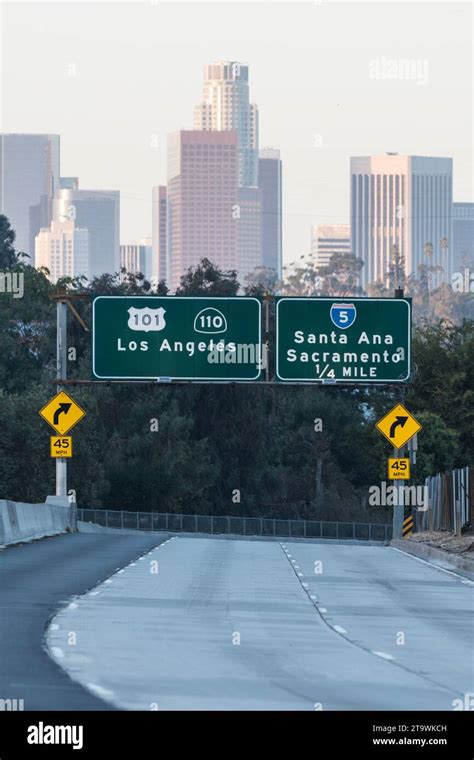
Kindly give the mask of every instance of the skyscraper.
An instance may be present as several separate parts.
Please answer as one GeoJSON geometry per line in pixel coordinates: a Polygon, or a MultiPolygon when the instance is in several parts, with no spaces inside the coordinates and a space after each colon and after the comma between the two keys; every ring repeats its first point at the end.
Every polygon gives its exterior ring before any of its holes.
{"type": "Polygon", "coordinates": [[[195,130],[210,130],[215,131],[236,130],[238,142],[239,164],[239,186],[258,186],[258,113],[257,106],[249,102],[249,71],[247,65],[231,61],[220,61],[204,67],[203,101],[195,108],[194,125],[195,130]]]}
{"type": "Polygon", "coordinates": [[[282,164],[279,150],[268,148],[259,151],[258,173],[261,205],[261,231],[262,265],[276,271],[280,279],[282,275],[282,164]]]}
{"type": "Polygon", "coordinates": [[[151,278],[156,285],[160,280],[167,280],[167,190],[166,186],[156,186],[152,188],[152,255],[151,278]]]}
{"type": "Polygon", "coordinates": [[[150,279],[151,251],[151,247],[146,238],[134,244],[120,245],[120,267],[125,269],[130,273],[136,274],[140,273],[144,275],[146,279],[150,279]]]}
{"type": "Polygon", "coordinates": [[[237,132],[233,131],[181,131],[168,137],[167,226],[167,249],[168,271],[167,284],[173,292],[180,284],[180,277],[190,266],[194,266],[203,258],[207,258],[223,269],[236,269],[238,261],[238,174],[239,168],[237,132]]]}
{"type": "Polygon", "coordinates": [[[474,268],[474,203],[459,203],[453,203],[453,271],[460,271],[466,267],[474,268]]]}
{"type": "Polygon", "coordinates": [[[61,277],[89,276],[88,269],[89,260],[88,241],[88,233],[86,229],[76,228],[73,220],[58,222],[53,220],[50,227],[41,229],[35,239],[35,255],[36,267],[45,267],[49,270],[51,282],[55,282],[61,277]]]}
{"type": "Polygon", "coordinates": [[[120,191],[109,190],[62,189],[54,203],[54,220],[59,221],[74,220],[77,227],[86,228],[89,232],[89,277],[99,276],[106,273],[112,274],[119,271],[120,265],[119,221],[120,209],[120,191]]]}
{"type": "Polygon", "coordinates": [[[340,225],[316,225],[312,227],[311,238],[311,253],[315,267],[323,267],[328,265],[333,254],[351,254],[350,225],[340,225]]]}
{"type": "Polygon", "coordinates": [[[240,190],[237,213],[239,248],[239,254],[235,266],[238,272],[240,281],[244,281],[246,274],[262,264],[262,254],[261,221],[256,218],[261,212],[258,188],[258,108],[249,100],[249,66],[233,61],[219,61],[205,67],[204,74],[203,102],[195,108],[194,129],[209,131],[224,131],[235,130],[237,136],[238,156],[238,182],[240,190]]]}
{"type": "Polygon", "coordinates": [[[238,193],[238,213],[237,217],[239,254],[238,277],[241,285],[245,285],[245,276],[261,265],[262,257],[261,223],[262,221],[260,192],[258,187],[240,187],[238,193]]]}
{"type": "Polygon", "coordinates": [[[16,234],[15,248],[30,255],[30,263],[34,265],[35,245],[35,238],[41,227],[49,227],[52,216],[52,201],[59,188],[60,170],[60,136],[52,134],[2,134],[0,138],[0,213],[7,216],[16,234]]]}
{"type": "Polygon", "coordinates": [[[362,274],[362,286],[375,281],[387,282],[395,245],[405,262],[406,274],[418,273],[418,267],[423,264],[442,267],[442,273],[434,276],[434,282],[450,281],[452,269],[452,158],[405,156],[390,153],[379,156],[351,158],[351,238],[352,252],[363,260],[365,265],[362,274]]]}

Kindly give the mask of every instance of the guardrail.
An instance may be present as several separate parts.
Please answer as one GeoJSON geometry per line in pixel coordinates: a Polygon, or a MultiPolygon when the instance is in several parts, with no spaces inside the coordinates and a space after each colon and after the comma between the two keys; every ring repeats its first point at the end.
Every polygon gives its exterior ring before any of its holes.
{"type": "Polygon", "coordinates": [[[69,503],[67,497],[48,496],[45,503],[35,504],[9,501],[0,499],[0,545],[5,545],[32,540],[55,535],[69,531],[75,530],[75,505],[69,503]]]}
{"type": "Polygon", "coordinates": [[[472,524],[472,506],[474,495],[474,484],[472,476],[472,468],[465,467],[425,478],[425,486],[428,490],[428,510],[424,512],[416,511],[416,531],[448,531],[460,534],[462,529],[472,524]]]}
{"type": "Polygon", "coordinates": [[[392,538],[392,525],[381,523],[361,523],[256,517],[191,515],[168,513],[151,513],[108,510],[78,509],[78,520],[97,524],[105,527],[151,531],[166,531],[176,533],[184,532],[189,533],[224,534],[289,538],[322,538],[388,541],[392,538]]]}

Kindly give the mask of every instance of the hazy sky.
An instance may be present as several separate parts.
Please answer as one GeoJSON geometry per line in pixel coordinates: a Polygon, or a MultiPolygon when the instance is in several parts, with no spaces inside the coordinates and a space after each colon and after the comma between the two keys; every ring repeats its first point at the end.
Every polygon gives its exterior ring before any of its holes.
{"type": "Polygon", "coordinates": [[[188,2],[159,0],[128,2],[23,2],[1,2],[2,84],[1,131],[61,133],[61,174],[79,176],[82,188],[109,188],[121,190],[121,242],[127,243],[151,234],[151,186],[166,182],[166,134],[192,125],[194,105],[201,101],[203,65],[218,59],[238,60],[250,65],[251,100],[259,105],[261,146],[279,147],[284,164],[284,258],[287,263],[308,251],[311,224],[349,222],[349,156],[391,152],[454,157],[454,200],[474,201],[473,172],[472,4],[465,2],[339,2],[332,0],[297,2],[188,2]],[[412,60],[411,78],[390,78],[389,61],[412,60]]]}

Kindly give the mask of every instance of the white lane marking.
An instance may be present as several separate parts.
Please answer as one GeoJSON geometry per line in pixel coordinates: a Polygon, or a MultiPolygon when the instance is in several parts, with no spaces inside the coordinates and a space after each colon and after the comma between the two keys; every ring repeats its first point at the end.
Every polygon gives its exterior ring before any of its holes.
{"type": "Polygon", "coordinates": [[[310,595],[310,599],[314,601],[317,601],[317,597],[312,595],[310,595]]]}
{"type": "Polygon", "coordinates": [[[394,660],[395,658],[391,655],[381,651],[371,650],[373,654],[384,659],[389,660],[394,660]]]}
{"type": "Polygon", "coordinates": [[[347,632],[345,629],[340,626],[336,625],[333,626],[333,627],[335,631],[341,634],[346,634],[347,632]]]}
{"type": "Polygon", "coordinates": [[[111,584],[113,581],[110,579],[108,579],[103,582],[106,584],[111,584]]]}
{"type": "Polygon", "coordinates": [[[92,591],[88,593],[90,594],[88,595],[93,596],[100,595],[101,592],[99,591],[92,591]]]}
{"type": "Polygon", "coordinates": [[[68,605],[68,609],[72,610],[77,609],[79,605],[77,604],[78,603],[72,602],[68,605]]]}
{"type": "Polygon", "coordinates": [[[57,630],[59,629],[59,625],[54,623],[50,625],[50,630],[57,630]]]}
{"type": "Polygon", "coordinates": [[[127,566],[129,567],[133,567],[137,564],[133,562],[134,563],[131,563],[127,566]]]}
{"type": "Polygon", "coordinates": [[[92,683],[87,683],[87,688],[101,697],[110,697],[114,695],[114,692],[110,690],[104,688],[99,685],[92,683]]]}
{"type": "Polygon", "coordinates": [[[52,653],[55,658],[59,659],[64,657],[64,654],[63,650],[59,647],[52,647],[51,650],[52,653]]]}
{"type": "Polygon", "coordinates": [[[297,576],[301,578],[305,576],[303,574],[298,572],[297,575],[297,576]]]}
{"type": "Polygon", "coordinates": [[[467,585],[474,586],[474,582],[455,572],[444,568],[432,562],[431,562],[395,547],[390,546],[389,548],[411,558],[429,566],[430,567],[441,571],[453,576],[458,579],[467,585]]]}
{"type": "Polygon", "coordinates": [[[302,584],[303,588],[307,589],[308,587],[309,589],[309,585],[308,583],[304,583],[304,581],[302,584]]]}
{"type": "Polygon", "coordinates": [[[323,613],[321,614],[325,614],[327,613],[327,609],[324,607],[318,607],[319,612],[323,613]]]}

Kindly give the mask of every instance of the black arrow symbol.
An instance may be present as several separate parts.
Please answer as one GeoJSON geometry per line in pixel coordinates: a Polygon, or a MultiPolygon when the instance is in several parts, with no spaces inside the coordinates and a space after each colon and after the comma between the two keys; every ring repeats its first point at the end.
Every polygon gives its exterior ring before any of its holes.
{"type": "Polygon", "coordinates": [[[68,412],[72,404],[68,403],[62,402],[56,410],[54,414],[53,421],[54,425],[57,425],[59,420],[59,416],[64,413],[65,414],[68,412]]]}
{"type": "Polygon", "coordinates": [[[390,438],[394,438],[396,429],[399,427],[403,428],[409,417],[405,416],[398,415],[395,420],[392,424],[390,428],[389,435],[390,438]]]}

